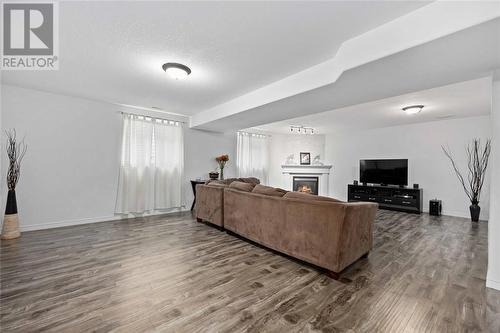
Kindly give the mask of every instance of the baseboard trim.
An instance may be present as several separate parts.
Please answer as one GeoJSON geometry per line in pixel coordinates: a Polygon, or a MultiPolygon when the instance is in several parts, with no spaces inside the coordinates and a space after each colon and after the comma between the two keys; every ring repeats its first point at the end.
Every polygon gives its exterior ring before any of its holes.
{"type": "MultiPolygon", "coordinates": [[[[442,215],[448,216],[455,217],[465,218],[470,220],[470,213],[464,213],[452,211],[444,211],[443,210],[442,215]]],[[[488,216],[484,216],[484,214],[481,214],[479,222],[488,222],[488,216]]]]}
{"type": "MultiPolygon", "coordinates": [[[[69,226],[104,222],[121,220],[139,217],[140,216],[150,216],[173,213],[178,212],[189,211],[189,208],[184,207],[166,211],[157,211],[150,213],[139,215],[127,214],[129,215],[114,215],[99,217],[94,217],[78,219],[66,220],[45,223],[33,225],[23,225],[21,222],[20,229],[22,232],[27,231],[31,231],[49,229],[69,226]]],[[[461,212],[451,211],[443,211],[442,214],[448,216],[458,217],[469,218],[470,216],[461,212]]],[[[492,284],[496,283],[500,285],[500,282],[493,281],[492,284]]],[[[488,221],[486,220],[480,220],[483,221],[488,221]]]]}
{"type": "Polygon", "coordinates": [[[443,210],[442,213],[442,215],[450,216],[455,217],[467,218],[469,217],[470,219],[470,213],[460,212],[462,211],[455,211],[443,210]]]}
{"type": "Polygon", "coordinates": [[[486,287],[497,290],[500,290],[500,282],[495,280],[487,279],[486,282],[486,287]]]}
{"type": "Polygon", "coordinates": [[[129,215],[113,215],[101,217],[95,217],[78,219],[66,220],[51,222],[44,223],[33,225],[23,225],[21,222],[20,228],[21,232],[30,231],[49,229],[63,227],[94,223],[106,222],[129,219],[132,218],[150,216],[166,214],[189,211],[189,209],[184,207],[171,210],[156,211],[152,213],[148,213],[139,215],[127,214],[129,215]]]}
{"type": "MultiPolygon", "coordinates": [[[[470,213],[468,212],[455,211],[443,210],[441,214],[445,216],[455,217],[464,218],[470,219],[470,213]]],[[[485,217],[483,212],[482,214],[481,212],[480,221],[482,222],[486,222],[488,221],[488,217],[485,217]]],[[[427,210],[423,210],[423,213],[429,213],[429,211],[427,210]]]]}

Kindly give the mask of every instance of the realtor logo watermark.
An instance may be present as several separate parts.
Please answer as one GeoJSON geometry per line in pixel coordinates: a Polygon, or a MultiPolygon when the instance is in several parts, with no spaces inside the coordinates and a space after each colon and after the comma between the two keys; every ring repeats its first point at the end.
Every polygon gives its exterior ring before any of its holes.
{"type": "Polygon", "coordinates": [[[1,60],[1,70],[58,70],[58,36],[58,4],[55,2],[2,2],[2,22],[3,36],[1,60]]]}

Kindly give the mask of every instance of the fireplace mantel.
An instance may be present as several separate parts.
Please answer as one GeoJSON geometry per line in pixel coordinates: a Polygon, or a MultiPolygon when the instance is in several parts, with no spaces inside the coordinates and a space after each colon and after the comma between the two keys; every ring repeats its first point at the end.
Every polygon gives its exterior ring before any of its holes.
{"type": "Polygon", "coordinates": [[[329,174],[332,167],[332,165],[283,165],[281,166],[282,170],[282,174],[329,174]]]}
{"type": "Polygon", "coordinates": [[[333,165],[281,165],[283,177],[286,177],[285,183],[288,190],[293,190],[293,177],[298,175],[303,176],[317,176],[319,179],[318,194],[324,196],[328,196],[329,176],[333,165]]]}

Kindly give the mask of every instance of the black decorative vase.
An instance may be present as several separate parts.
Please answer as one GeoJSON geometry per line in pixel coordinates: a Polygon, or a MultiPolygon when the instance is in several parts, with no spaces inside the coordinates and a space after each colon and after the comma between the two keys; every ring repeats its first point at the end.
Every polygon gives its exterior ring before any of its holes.
{"type": "Polygon", "coordinates": [[[209,174],[209,178],[212,180],[217,180],[219,177],[219,173],[217,172],[210,172],[209,174]]]}
{"type": "Polygon", "coordinates": [[[478,204],[478,202],[474,203],[474,202],[470,205],[470,209],[471,221],[473,222],[477,222],[479,221],[480,211],[480,207],[478,204]]]}
{"type": "Polygon", "coordinates": [[[15,190],[9,190],[6,202],[6,206],[5,213],[7,215],[16,214],[18,213],[17,208],[17,203],[15,190]]]}
{"type": "Polygon", "coordinates": [[[1,239],[12,239],[20,237],[19,221],[18,217],[16,195],[15,190],[9,190],[8,193],[5,212],[2,230],[1,239]]]}

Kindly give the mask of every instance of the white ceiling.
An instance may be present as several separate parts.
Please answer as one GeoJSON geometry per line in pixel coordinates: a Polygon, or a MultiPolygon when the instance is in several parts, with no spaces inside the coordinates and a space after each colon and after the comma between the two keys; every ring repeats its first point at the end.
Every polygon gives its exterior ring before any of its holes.
{"type": "MultiPolygon", "coordinates": [[[[196,128],[217,131],[255,127],[266,124],[347,107],[451,84],[489,76],[500,67],[500,17],[451,34],[345,71],[335,82],[310,90],[305,90],[288,97],[254,106],[207,121],[196,128]]],[[[197,114],[193,118],[201,116],[197,114]]]]}
{"type": "Polygon", "coordinates": [[[10,84],[112,102],[147,107],[155,106],[167,111],[190,115],[226,101],[332,57],[342,42],[423,6],[429,2],[416,1],[410,2],[379,1],[281,2],[72,2],[60,2],[60,66],[58,71],[7,71],[2,73],[2,83],[10,84]],[[182,62],[191,67],[193,72],[186,81],[171,81],[161,69],[162,62],[182,62]]]}
{"type": "Polygon", "coordinates": [[[301,125],[314,128],[316,133],[339,133],[374,128],[386,127],[439,120],[485,115],[491,114],[491,77],[478,79],[426,90],[353,106],[343,108],[256,127],[252,130],[290,134],[290,125],[301,125]],[[421,104],[425,107],[419,114],[411,115],[406,114],[401,110],[404,106],[421,104]]]}

